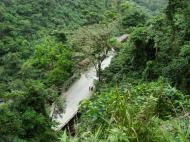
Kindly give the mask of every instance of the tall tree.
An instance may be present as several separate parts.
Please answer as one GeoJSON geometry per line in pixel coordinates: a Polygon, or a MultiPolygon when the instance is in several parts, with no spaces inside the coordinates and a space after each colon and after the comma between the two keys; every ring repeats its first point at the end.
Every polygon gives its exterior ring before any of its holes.
{"type": "Polygon", "coordinates": [[[83,52],[87,59],[88,57],[94,66],[96,70],[99,80],[101,80],[101,73],[102,71],[101,66],[103,61],[106,57],[108,53],[108,52],[111,48],[110,40],[112,33],[114,29],[114,25],[112,24],[108,25],[103,24],[99,25],[95,25],[82,28],[79,29],[72,37],[72,42],[76,49],[83,52]]]}

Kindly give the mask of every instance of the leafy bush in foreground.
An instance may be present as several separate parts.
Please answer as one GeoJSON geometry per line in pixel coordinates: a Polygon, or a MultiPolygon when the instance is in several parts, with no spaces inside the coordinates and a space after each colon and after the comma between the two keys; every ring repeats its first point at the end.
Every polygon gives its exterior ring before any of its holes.
{"type": "MultiPolygon", "coordinates": [[[[77,142],[77,139],[87,142],[95,141],[116,142],[159,142],[157,141],[165,142],[168,138],[166,137],[174,137],[173,131],[169,131],[168,129],[173,122],[176,121],[176,126],[173,124],[171,128],[175,130],[177,135],[181,135],[187,131],[185,127],[178,128],[182,125],[180,124],[185,122],[186,126],[190,126],[189,121],[182,121],[174,118],[184,118],[189,107],[189,99],[184,97],[182,93],[173,88],[168,84],[158,81],[159,82],[146,83],[132,86],[128,84],[123,92],[121,88],[115,88],[108,92],[103,92],[98,94],[94,94],[93,99],[82,102],[81,107],[81,112],[82,114],[80,123],[78,125],[77,137],[75,139],[77,142]],[[178,129],[174,129],[177,127],[178,129]]],[[[172,142],[176,142],[178,141],[170,141],[172,142]]],[[[172,138],[176,140],[178,139],[172,138]]]]}

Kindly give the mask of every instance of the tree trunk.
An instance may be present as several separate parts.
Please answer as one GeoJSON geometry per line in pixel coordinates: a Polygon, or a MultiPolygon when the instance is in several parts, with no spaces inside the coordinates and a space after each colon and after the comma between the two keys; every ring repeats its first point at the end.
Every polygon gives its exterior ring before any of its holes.
{"type": "Polygon", "coordinates": [[[99,82],[101,81],[101,71],[102,73],[101,68],[101,62],[99,62],[98,65],[98,70],[97,74],[99,82]]]}

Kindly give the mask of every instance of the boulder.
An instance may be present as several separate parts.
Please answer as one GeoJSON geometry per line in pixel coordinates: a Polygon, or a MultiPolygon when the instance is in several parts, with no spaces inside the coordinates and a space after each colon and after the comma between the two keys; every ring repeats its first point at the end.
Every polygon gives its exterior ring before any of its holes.
{"type": "Polygon", "coordinates": [[[81,67],[88,66],[90,63],[90,59],[87,58],[83,60],[80,62],[79,63],[80,68],[81,67]]]}

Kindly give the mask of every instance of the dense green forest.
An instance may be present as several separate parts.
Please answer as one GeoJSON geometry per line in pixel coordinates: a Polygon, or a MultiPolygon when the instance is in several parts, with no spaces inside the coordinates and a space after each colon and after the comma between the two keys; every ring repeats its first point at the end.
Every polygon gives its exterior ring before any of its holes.
{"type": "Polygon", "coordinates": [[[190,59],[190,2],[186,0],[72,0],[1,0],[0,3],[0,142],[119,142],[190,142],[190,137],[190,59]],[[67,89],[80,75],[88,66],[86,65],[81,68],[80,63],[85,60],[89,60],[89,66],[95,66],[98,79],[95,83],[96,88],[90,100],[85,100],[80,103],[80,117],[74,125],[75,129],[75,137],[63,131],[56,131],[52,128],[58,125],[50,116],[51,105],[55,103],[58,107],[58,113],[64,112],[64,101],[58,99],[62,92],[62,88],[67,89]],[[115,55],[112,60],[110,65],[104,70],[101,69],[102,62],[113,48],[115,55]],[[117,42],[116,37],[124,34],[129,34],[129,38],[122,43],[117,42]]]}
{"type": "Polygon", "coordinates": [[[73,74],[76,69],[74,65],[75,61],[73,58],[72,47],[67,41],[66,34],[79,27],[98,23],[104,18],[102,13],[106,13],[112,3],[108,1],[98,1],[94,2],[89,0],[77,0],[73,1],[69,0],[45,0],[33,0],[29,1],[21,0],[1,0],[0,3],[0,87],[1,93],[0,98],[7,104],[1,106],[0,113],[0,141],[36,141],[55,141],[58,136],[51,128],[54,124],[48,116],[48,107],[56,100],[60,93],[59,89],[73,74]]]}
{"type": "Polygon", "coordinates": [[[167,5],[167,0],[130,0],[136,2],[137,4],[144,7],[152,12],[160,11],[164,9],[167,5]]]}

